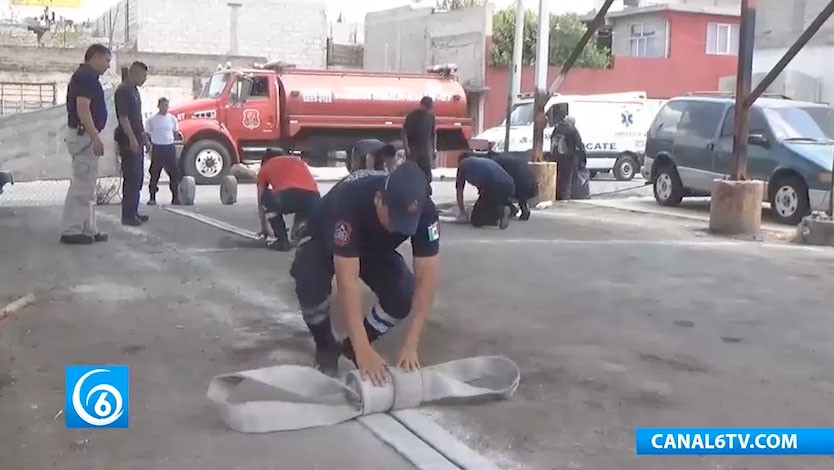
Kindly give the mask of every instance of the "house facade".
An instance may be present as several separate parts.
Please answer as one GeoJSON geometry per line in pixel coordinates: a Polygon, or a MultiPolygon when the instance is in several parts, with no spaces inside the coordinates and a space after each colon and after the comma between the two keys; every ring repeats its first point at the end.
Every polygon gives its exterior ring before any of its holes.
{"type": "MultiPolygon", "coordinates": [[[[703,0],[681,3],[629,6],[638,2],[627,2],[622,10],[610,12],[606,17],[606,26],[598,34],[597,43],[610,48],[613,62],[607,70],[572,69],[558,92],[564,94],[584,94],[644,91],[652,98],[667,98],[693,91],[717,91],[722,77],[736,74],[740,16],[739,1],[703,0]]],[[[508,74],[506,68],[488,67],[487,84],[490,91],[486,107],[486,120],[493,125],[501,122],[505,113],[508,74]]],[[[533,91],[533,68],[526,68],[522,76],[522,91],[533,91]]],[[[559,74],[559,67],[552,67],[548,74],[551,81],[559,74]]],[[[590,21],[592,14],[582,19],[590,21]]]]}
{"type": "MultiPolygon", "coordinates": [[[[799,0],[788,2],[777,0],[758,0],[753,65],[754,83],[759,81],[781,58],[787,50],[829,2],[825,0],[799,0]]],[[[834,22],[828,20],[803,49],[797,55],[767,91],[786,95],[799,100],[834,103],[834,69],[830,65],[831,58],[834,53],[834,22]]]]}

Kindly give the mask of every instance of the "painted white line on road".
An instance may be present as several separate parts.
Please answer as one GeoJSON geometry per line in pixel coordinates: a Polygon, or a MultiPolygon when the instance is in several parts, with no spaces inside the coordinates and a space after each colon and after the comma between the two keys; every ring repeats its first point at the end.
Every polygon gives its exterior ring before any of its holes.
{"type": "Polygon", "coordinates": [[[578,245],[599,246],[612,245],[639,246],[667,246],[721,248],[729,247],[754,249],[761,248],[795,251],[805,251],[834,256],[834,250],[824,247],[801,245],[766,242],[724,240],[709,241],[687,240],[629,240],[619,239],[597,240],[558,239],[509,238],[470,239],[447,239],[443,241],[443,245],[488,245],[511,244],[534,245],[557,245],[573,246],[578,245]]]}

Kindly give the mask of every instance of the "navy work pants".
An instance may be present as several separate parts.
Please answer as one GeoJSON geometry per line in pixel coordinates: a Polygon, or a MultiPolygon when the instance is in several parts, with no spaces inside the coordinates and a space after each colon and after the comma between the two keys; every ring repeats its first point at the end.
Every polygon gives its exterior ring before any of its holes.
{"type": "Polygon", "coordinates": [[[128,149],[120,149],[121,165],[121,169],[123,181],[122,186],[122,220],[136,220],[138,217],[138,210],[141,190],[143,185],[144,177],[144,154],[142,150],[137,153],[132,152],[128,149]]]}
{"type": "Polygon", "coordinates": [[[261,194],[261,201],[267,219],[276,237],[280,239],[287,238],[287,228],[282,215],[294,214],[294,218],[292,234],[293,239],[297,238],[297,231],[305,224],[311,210],[320,197],[319,192],[296,188],[291,188],[281,191],[273,192],[264,187],[261,194]]]}
{"type": "Polygon", "coordinates": [[[149,171],[150,175],[149,190],[151,199],[155,199],[156,194],[158,191],[158,183],[163,169],[169,177],[169,186],[174,201],[178,201],[178,186],[180,178],[178,164],[176,157],[176,148],[174,144],[164,145],[159,145],[153,144],[151,154],[151,163],[149,171]]]}
{"type": "Polygon", "coordinates": [[[498,185],[486,186],[478,188],[479,192],[479,196],[473,207],[470,218],[472,227],[493,226],[498,225],[501,218],[503,209],[509,205],[514,194],[512,186],[498,185]]]}
{"type": "MultiPolygon", "coordinates": [[[[364,325],[370,341],[374,341],[386,333],[400,321],[406,318],[410,312],[415,288],[415,278],[402,256],[394,250],[386,251],[381,250],[360,255],[360,277],[365,284],[369,286],[378,299],[365,319],[364,325]]],[[[295,283],[295,292],[301,308],[303,317],[318,347],[323,348],[331,347],[335,342],[332,334],[330,315],[330,297],[334,273],[333,256],[323,247],[323,243],[316,239],[312,239],[301,244],[297,249],[290,273],[295,283]]]]}

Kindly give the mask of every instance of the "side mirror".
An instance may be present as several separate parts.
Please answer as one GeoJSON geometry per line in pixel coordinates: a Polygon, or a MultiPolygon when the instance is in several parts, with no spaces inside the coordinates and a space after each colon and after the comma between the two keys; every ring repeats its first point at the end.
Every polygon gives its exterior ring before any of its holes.
{"type": "Polygon", "coordinates": [[[769,145],[767,138],[763,134],[755,133],[748,136],[748,144],[767,148],[769,145]]]}

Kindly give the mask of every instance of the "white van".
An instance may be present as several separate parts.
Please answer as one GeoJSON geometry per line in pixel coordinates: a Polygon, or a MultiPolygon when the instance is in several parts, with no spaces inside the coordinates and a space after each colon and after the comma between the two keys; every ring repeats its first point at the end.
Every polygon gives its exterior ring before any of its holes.
{"type": "MultiPolygon", "coordinates": [[[[646,135],[655,116],[665,100],[647,99],[646,92],[627,92],[621,93],[586,95],[554,95],[547,103],[546,114],[550,115],[553,106],[564,109],[576,119],[576,126],[585,144],[587,155],[587,167],[592,174],[612,171],[618,180],[625,181],[631,180],[640,170],[645,149],[646,135]]],[[[511,124],[509,152],[526,152],[532,148],[534,105],[531,95],[524,95],[514,107],[510,119],[511,124]]],[[[486,130],[474,139],[489,141],[494,151],[504,152],[505,122],[499,126],[486,130]]],[[[544,134],[544,152],[549,154],[552,125],[548,124],[544,134]]]]}

